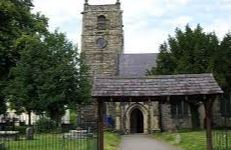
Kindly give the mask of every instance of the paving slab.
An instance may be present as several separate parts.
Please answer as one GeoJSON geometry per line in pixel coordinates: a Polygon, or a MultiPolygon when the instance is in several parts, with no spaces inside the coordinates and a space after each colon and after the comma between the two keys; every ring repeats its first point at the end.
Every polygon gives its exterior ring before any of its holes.
{"type": "Polygon", "coordinates": [[[122,141],[119,150],[183,150],[181,149],[176,147],[161,141],[153,139],[151,136],[147,135],[125,135],[127,136],[122,136],[122,141]]]}

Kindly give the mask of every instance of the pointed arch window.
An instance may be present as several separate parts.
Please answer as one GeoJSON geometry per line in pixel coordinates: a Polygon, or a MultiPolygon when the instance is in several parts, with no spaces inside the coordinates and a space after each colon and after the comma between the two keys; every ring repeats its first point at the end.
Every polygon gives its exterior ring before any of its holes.
{"type": "Polygon", "coordinates": [[[98,29],[103,30],[107,29],[106,28],[106,17],[103,15],[102,15],[98,16],[97,24],[98,28],[98,29]]]}

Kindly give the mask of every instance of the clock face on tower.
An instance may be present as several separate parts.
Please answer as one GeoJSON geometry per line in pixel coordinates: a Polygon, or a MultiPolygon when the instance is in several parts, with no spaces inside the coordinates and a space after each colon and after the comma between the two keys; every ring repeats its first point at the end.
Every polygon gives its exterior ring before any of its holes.
{"type": "Polygon", "coordinates": [[[107,45],[107,41],[103,38],[98,38],[96,41],[97,47],[101,49],[105,48],[107,45]]]}

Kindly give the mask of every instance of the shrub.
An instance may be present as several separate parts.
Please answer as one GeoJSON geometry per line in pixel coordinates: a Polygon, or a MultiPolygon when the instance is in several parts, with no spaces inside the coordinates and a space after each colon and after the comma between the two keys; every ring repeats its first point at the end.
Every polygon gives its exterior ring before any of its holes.
{"type": "Polygon", "coordinates": [[[54,121],[48,118],[44,117],[40,118],[40,119],[36,121],[35,126],[37,132],[42,133],[46,133],[54,131],[57,129],[57,123],[54,121]]]}
{"type": "Polygon", "coordinates": [[[15,126],[15,131],[19,131],[20,134],[25,134],[26,130],[28,126],[15,126]]]}

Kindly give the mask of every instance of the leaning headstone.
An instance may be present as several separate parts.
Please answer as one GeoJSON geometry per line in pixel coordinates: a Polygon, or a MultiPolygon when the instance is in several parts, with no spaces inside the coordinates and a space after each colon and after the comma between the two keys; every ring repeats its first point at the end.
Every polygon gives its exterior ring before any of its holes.
{"type": "Polygon", "coordinates": [[[34,134],[33,128],[32,127],[28,127],[26,130],[26,139],[29,140],[33,140],[34,134]]]}

